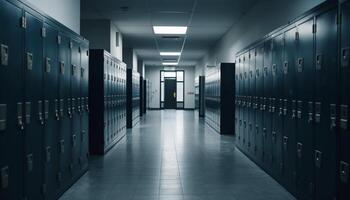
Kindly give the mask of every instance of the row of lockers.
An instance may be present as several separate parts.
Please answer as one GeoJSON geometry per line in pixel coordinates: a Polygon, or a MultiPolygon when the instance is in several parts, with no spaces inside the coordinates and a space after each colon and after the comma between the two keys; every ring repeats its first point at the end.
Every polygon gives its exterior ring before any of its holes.
{"type": "Polygon", "coordinates": [[[205,76],[199,76],[195,78],[195,109],[198,110],[199,117],[204,117],[204,110],[205,112],[204,105],[204,99],[205,81],[205,76]]]}
{"type": "Polygon", "coordinates": [[[111,54],[104,50],[95,49],[97,50],[90,50],[90,62],[89,66],[90,74],[90,82],[89,86],[91,111],[90,116],[90,154],[104,154],[120,140],[126,134],[126,64],[111,55],[111,54]]]}
{"type": "Polygon", "coordinates": [[[1,26],[0,37],[0,135],[0,199],[25,199],[29,200],[56,199],[87,170],[88,164],[87,160],[88,152],[88,134],[89,130],[88,123],[88,53],[89,43],[62,25],[29,6],[16,1],[0,0],[0,22],[1,26]]]}
{"type": "Polygon", "coordinates": [[[208,69],[206,74],[205,81],[205,95],[204,99],[205,109],[205,121],[208,125],[221,134],[234,134],[234,123],[231,122],[234,121],[234,106],[232,102],[234,98],[235,86],[234,76],[235,72],[235,64],[231,63],[221,63],[220,66],[208,69]]]}
{"type": "Polygon", "coordinates": [[[132,69],[128,68],[130,69],[127,69],[127,128],[131,128],[135,126],[140,120],[141,111],[140,107],[141,103],[140,91],[141,86],[140,82],[141,78],[140,79],[140,74],[132,69]]]}
{"type": "Polygon", "coordinates": [[[299,199],[328,199],[350,199],[349,171],[350,155],[350,137],[348,119],[349,113],[348,106],[350,102],[349,88],[350,84],[349,80],[350,72],[349,68],[350,44],[349,30],[350,24],[350,1],[339,3],[335,1],[327,1],[291,23],[271,33],[262,40],[255,43],[237,55],[236,84],[236,130],[238,147],[299,199]]]}

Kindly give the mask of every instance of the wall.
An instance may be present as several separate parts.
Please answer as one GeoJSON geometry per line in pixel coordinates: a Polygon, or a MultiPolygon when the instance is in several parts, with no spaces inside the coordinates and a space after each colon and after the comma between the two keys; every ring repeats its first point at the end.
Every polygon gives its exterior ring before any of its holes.
{"type": "Polygon", "coordinates": [[[80,34],[80,0],[24,0],[24,2],[29,2],[29,4],[33,5],[37,8],[63,24],[77,33],[80,34]]]}
{"type": "Polygon", "coordinates": [[[324,1],[325,0],[294,0],[290,1],[284,0],[260,0],[235,24],[232,27],[218,42],[208,53],[208,54],[199,61],[196,68],[196,77],[200,74],[205,74],[205,65],[216,65],[221,62],[234,62],[236,53],[257,40],[279,27],[286,24],[290,21],[324,1]]]}
{"type": "Polygon", "coordinates": [[[116,57],[120,60],[124,59],[123,58],[123,42],[122,35],[118,29],[116,25],[113,24],[113,22],[110,22],[110,53],[116,57]],[[119,33],[117,38],[116,34],[117,32],[119,33]],[[117,47],[117,39],[119,44],[117,47]]]}
{"type": "MultiPolygon", "coordinates": [[[[158,109],[160,108],[160,70],[164,69],[163,67],[159,66],[146,66],[145,69],[145,78],[151,81],[150,95],[149,108],[158,109]]],[[[195,90],[194,84],[195,74],[195,67],[176,67],[176,69],[185,70],[185,89],[184,96],[185,106],[184,104],[185,109],[194,109],[195,105],[195,98],[194,94],[195,90]]]]}
{"type": "Polygon", "coordinates": [[[139,70],[138,69],[138,63],[136,51],[132,48],[124,47],[122,51],[123,51],[123,63],[124,61],[127,65],[127,68],[130,68],[134,70],[135,71],[139,70]]]}

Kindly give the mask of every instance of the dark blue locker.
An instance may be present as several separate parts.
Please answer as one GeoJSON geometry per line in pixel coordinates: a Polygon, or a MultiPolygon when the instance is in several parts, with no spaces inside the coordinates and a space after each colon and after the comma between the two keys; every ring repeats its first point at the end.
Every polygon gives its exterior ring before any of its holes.
{"type": "Polygon", "coordinates": [[[331,199],[336,199],[336,182],[337,170],[336,166],[337,162],[336,158],[337,152],[336,146],[337,142],[337,134],[334,128],[331,128],[330,117],[330,105],[334,105],[337,104],[338,89],[337,84],[337,74],[338,70],[337,63],[337,52],[333,49],[338,49],[337,36],[337,25],[336,18],[338,13],[336,8],[332,8],[316,17],[315,44],[316,49],[314,66],[315,70],[315,101],[313,105],[309,105],[315,109],[309,111],[308,121],[315,124],[314,151],[315,181],[315,194],[314,198],[322,200],[331,199]]]}
{"type": "Polygon", "coordinates": [[[284,130],[282,143],[283,141],[283,181],[285,185],[289,188],[292,193],[295,193],[296,183],[296,140],[295,136],[296,134],[296,103],[295,83],[296,79],[295,75],[296,71],[295,70],[296,48],[295,44],[296,30],[295,28],[291,28],[285,32],[285,45],[284,52],[283,75],[284,73],[283,82],[284,82],[283,87],[284,102],[283,109],[283,121],[284,130]]]}
{"type": "Polygon", "coordinates": [[[272,147],[271,143],[272,139],[272,135],[271,124],[272,126],[271,117],[271,108],[272,80],[271,76],[272,76],[271,68],[272,62],[272,41],[273,40],[269,39],[264,43],[264,63],[263,67],[264,85],[263,89],[264,93],[264,101],[263,110],[264,114],[263,121],[263,129],[264,141],[264,160],[266,165],[265,166],[267,171],[270,171],[272,162],[272,147]]]}
{"type": "Polygon", "coordinates": [[[271,136],[272,142],[272,164],[273,162],[272,169],[273,175],[279,180],[281,175],[282,155],[282,133],[283,127],[282,114],[282,110],[283,100],[282,102],[283,94],[283,61],[284,39],[284,35],[283,33],[273,38],[272,59],[272,67],[271,71],[272,75],[272,103],[271,107],[272,119],[272,138],[271,136]]]}
{"type": "MultiPolygon", "coordinates": [[[[238,140],[239,130],[239,94],[239,83],[240,85],[239,76],[239,58],[237,55],[235,63],[236,68],[235,75],[235,135],[238,140]]],[[[239,144],[238,142],[237,140],[237,144],[239,144]]]]}
{"type": "Polygon", "coordinates": [[[256,118],[256,123],[255,128],[257,141],[256,139],[256,146],[258,154],[257,156],[258,158],[258,163],[261,164],[263,163],[263,154],[264,150],[263,141],[264,140],[263,135],[263,117],[264,111],[263,113],[264,97],[264,76],[263,72],[264,60],[263,62],[264,56],[264,48],[263,44],[261,44],[257,46],[256,63],[256,93],[258,105],[258,108],[256,118]]]}
{"type": "Polygon", "coordinates": [[[81,137],[81,127],[80,116],[78,112],[78,97],[80,101],[80,76],[81,78],[80,69],[80,54],[79,50],[80,46],[79,42],[72,39],[70,44],[71,46],[71,94],[70,92],[71,100],[71,111],[72,115],[71,120],[71,139],[72,157],[70,169],[73,178],[79,175],[80,169],[80,159],[81,137]]]}
{"type": "Polygon", "coordinates": [[[60,164],[57,176],[58,176],[59,185],[61,189],[69,183],[71,178],[70,171],[72,148],[71,144],[72,140],[71,121],[71,102],[70,97],[71,83],[71,59],[70,42],[70,38],[66,35],[60,32],[59,36],[58,59],[59,66],[58,67],[58,88],[59,104],[58,108],[59,128],[59,137],[58,142],[59,156],[59,160],[60,164]]]}
{"type": "Polygon", "coordinates": [[[297,26],[296,38],[297,54],[295,69],[296,73],[296,78],[297,110],[296,114],[297,118],[296,146],[297,160],[297,197],[304,199],[312,199],[313,191],[313,143],[313,124],[308,122],[308,102],[314,102],[314,78],[313,55],[313,38],[313,28],[314,20],[310,19],[297,26]]]}
{"type": "Polygon", "coordinates": [[[1,26],[0,37],[0,94],[0,175],[0,199],[21,199],[23,194],[22,188],[23,166],[23,152],[22,148],[24,121],[23,117],[24,111],[24,106],[22,102],[22,71],[23,39],[23,34],[21,24],[22,10],[6,1],[0,1],[0,22],[1,26]]]}
{"type": "Polygon", "coordinates": [[[24,196],[28,199],[43,199],[42,190],[43,173],[42,172],[43,168],[42,164],[44,160],[43,159],[42,149],[43,145],[42,141],[43,135],[43,120],[40,116],[42,103],[41,105],[43,95],[42,86],[43,72],[42,68],[43,64],[43,39],[41,33],[43,23],[40,16],[26,12],[24,16],[26,24],[25,32],[24,55],[24,77],[23,81],[24,85],[24,98],[25,128],[24,141],[25,141],[23,158],[24,162],[24,196]]]}
{"type": "Polygon", "coordinates": [[[243,68],[242,66],[243,72],[243,91],[244,95],[243,104],[243,143],[243,148],[247,153],[248,145],[248,122],[249,118],[248,111],[248,97],[249,81],[248,77],[249,69],[249,63],[248,52],[246,52],[243,56],[243,68]]]}
{"type": "Polygon", "coordinates": [[[249,75],[249,81],[250,79],[249,87],[250,85],[249,92],[249,97],[250,95],[249,104],[249,108],[250,112],[249,121],[249,126],[248,124],[250,136],[249,139],[249,143],[248,143],[251,153],[251,155],[254,155],[255,133],[255,112],[254,108],[255,86],[255,49],[251,49],[249,53],[250,62],[249,75]]]}
{"type": "MultiPolygon", "coordinates": [[[[350,198],[349,170],[350,160],[350,144],[349,146],[350,137],[349,122],[348,118],[349,114],[350,96],[349,92],[350,90],[350,83],[349,79],[350,71],[350,39],[349,35],[350,27],[350,1],[345,1],[341,4],[340,11],[341,16],[340,39],[340,111],[339,115],[340,125],[339,129],[340,135],[340,142],[339,169],[339,198],[337,199],[344,200],[350,198]]],[[[334,105],[331,105],[331,123],[333,124],[336,117],[334,105]]]]}
{"type": "Polygon", "coordinates": [[[56,29],[49,24],[45,23],[42,29],[41,34],[43,38],[43,71],[44,75],[43,82],[43,90],[44,94],[42,102],[42,106],[44,122],[44,141],[43,145],[44,159],[44,186],[45,196],[48,198],[53,198],[57,192],[58,184],[57,176],[58,168],[58,155],[57,157],[58,149],[58,140],[57,142],[58,134],[58,124],[56,115],[57,111],[58,103],[58,80],[57,82],[58,74],[58,33],[56,29]]]}
{"type": "Polygon", "coordinates": [[[80,59],[81,65],[80,80],[81,78],[80,87],[80,94],[81,102],[80,100],[81,120],[81,149],[80,160],[81,166],[83,170],[87,169],[88,162],[89,138],[89,120],[88,107],[89,85],[89,44],[88,42],[84,40],[85,41],[81,41],[81,48],[80,59]]]}
{"type": "Polygon", "coordinates": [[[239,142],[242,149],[243,147],[244,129],[243,127],[244,115],[244,105],[243,107],[244,99],[244,70],[243,59],[243,55],[240,56],[239,72],[240,84],[239,83],[240,89],[240,103],[239,126],[239,142]]]}

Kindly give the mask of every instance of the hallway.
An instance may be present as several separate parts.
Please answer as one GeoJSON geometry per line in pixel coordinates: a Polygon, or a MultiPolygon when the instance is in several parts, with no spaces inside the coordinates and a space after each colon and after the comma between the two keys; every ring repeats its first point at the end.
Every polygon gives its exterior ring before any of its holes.
{"type": "Polygon", "coordinates": [[[294,198],[274,180],[234,147],[234,138],[230,136],[220,136],[205,125],[202,119],[198,120],[197,114],[193,111],[168,110],[164,111],[148,111],[147,115],[142,118],[140,124],[128,132],[125,138],[103,157],[91,157],[89,171],[72,187],[62,196],[61,200],[85,200],[89,199],[104,200],[111,200],[115,199],[122,200],[137,200],[142,199],[151,200],[155,199],[168,200],[251,200],[286,200],[294,198]]]}

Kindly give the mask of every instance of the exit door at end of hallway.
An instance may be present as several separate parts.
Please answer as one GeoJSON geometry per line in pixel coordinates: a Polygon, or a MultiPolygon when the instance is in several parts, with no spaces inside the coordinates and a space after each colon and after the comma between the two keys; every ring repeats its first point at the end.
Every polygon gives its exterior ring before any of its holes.
{"type": "Polygon", "coordinates": [[[167,109],[176,109],[177,104],[176,103],[176,79],[174,78],[165,78],[164,89],[164,108],[167,109]]]}

